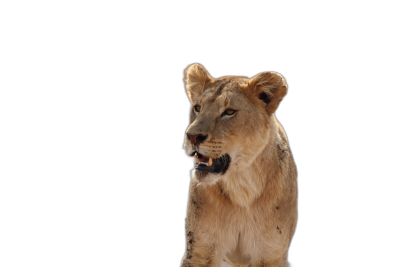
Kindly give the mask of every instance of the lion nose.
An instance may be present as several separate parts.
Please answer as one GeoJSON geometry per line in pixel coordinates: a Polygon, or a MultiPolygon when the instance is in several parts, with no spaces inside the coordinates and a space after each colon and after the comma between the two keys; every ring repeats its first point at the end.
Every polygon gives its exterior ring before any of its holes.
{"type": "Polygon", "coordinates": [[[187,133],[187,135],[189,139],[193,144],[197,145],[201,143],[205,140],[206,140],[207,136],[208,135],[202,135],[200,134],[194,135],[187,133]]]}

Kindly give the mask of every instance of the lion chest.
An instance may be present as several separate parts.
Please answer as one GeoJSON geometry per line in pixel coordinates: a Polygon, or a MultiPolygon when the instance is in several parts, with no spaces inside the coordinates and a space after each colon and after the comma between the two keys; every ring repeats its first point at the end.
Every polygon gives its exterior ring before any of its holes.
{"type": "Polygon", "coordinates": [[[262,251],[264,255],[268,251],[274,251],[284,247],[287,242],[287,235],[284,234],[285,224],[276,214],[273,210],[268,211],[260,207],[248,210],[244,210],[232,216],[236,222],[235,224],[228,224],[230,227],[229,232],[235,232],[237,236],[237,240],[235,250],[245,255],[257,253],[262,251]]]}
{"type": "Polygon", "coordinates": [[[198,207],[196,216],[200,228],[208,230],[204,234],[210,234],[210,240],[218,240],[222,243],[216,245],[223,248],[227,258],[233,263],[242,264],[248,261],[250,256],[256,254],[264,255],[269,252],[273,253],[284,249],[289,239],[285,233],[286,227],[281,219],[275,206],[273,207],[266,204],[258,204],[252,207],[241,207],[231,202],[228,197],[222,194],[204,196],[204,200],[199,202],[195,202],[198,207]]]}

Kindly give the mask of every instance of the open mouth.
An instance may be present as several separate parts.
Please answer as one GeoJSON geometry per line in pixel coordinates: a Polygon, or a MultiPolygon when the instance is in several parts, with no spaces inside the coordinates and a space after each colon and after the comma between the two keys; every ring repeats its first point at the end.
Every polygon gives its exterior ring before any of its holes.
{"type": "Polygon", "coordinates": [[[213,159],[203,155],[196,151],[194,154],[196,161],[196,169],[201,170],[208,171],[214,173],[224,173],[227,169],[229,165],[230,159],[229,155],[227,154],[224,155],[219,158],[213,159]]]}

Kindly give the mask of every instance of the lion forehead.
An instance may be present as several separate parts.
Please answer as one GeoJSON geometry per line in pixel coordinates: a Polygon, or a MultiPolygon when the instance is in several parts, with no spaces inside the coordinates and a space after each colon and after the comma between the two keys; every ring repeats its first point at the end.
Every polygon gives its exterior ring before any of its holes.
{"type": "Polygon", "coordinates": [[[244,104],[249,104],[250,102],[242,87],[238,84],[226,84],[221,85],[225,85],[222,89],[216,88],[210,88],[206,90],[201,98],[200,102],[202,105],[211,107],[212,106],[225,107],[233,105],[233,106],[238,107],[244,104]]]}

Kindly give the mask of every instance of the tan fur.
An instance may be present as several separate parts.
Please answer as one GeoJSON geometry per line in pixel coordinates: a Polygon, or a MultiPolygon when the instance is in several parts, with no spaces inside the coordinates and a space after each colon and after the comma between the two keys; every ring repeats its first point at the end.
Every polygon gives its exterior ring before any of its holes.
{"type": "Polygon", "coordinates": [[[185,84],[188,97],[192,104],[201,106],[201,110],[198,114],[192,108],[191,121],[186,133],[207,135],[207,139],[199,145],[193,145],[189,138],[185,138],[184,148],[190,156],[196,151],[211,158],[218,158],[228,153],[231,159],[227,172],[217,174],[193,169],[192,174],[186,223],[187,249],[182,261],[181,267],[221,267],[224,260],[233,266],[270,267],[283,267],[288,265],[287,261],[288,249],[297,223],[297,171],[284,130],[275,117],[274,113],[287,91],[287,84],[281,75],[271,72],[261,73],[252,78],[228,76],[217,79],[212,78],[201,64],[193,64],[185,70],[185,84]],[[238,111],[231,117],[220,115],[228,108],[238,111]]]}

